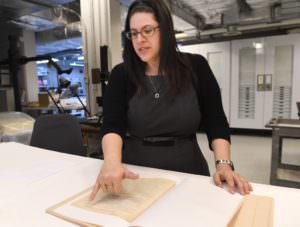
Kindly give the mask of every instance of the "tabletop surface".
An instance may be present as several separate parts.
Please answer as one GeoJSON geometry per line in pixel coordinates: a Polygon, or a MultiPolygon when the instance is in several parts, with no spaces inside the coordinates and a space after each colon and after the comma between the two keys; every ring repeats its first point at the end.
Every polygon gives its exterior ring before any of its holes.
{"type": "MultiPolygon", "coordinates": [[[[0,143],[0,152],[2,156],[0,160],[0,226],[57,226],[61,227],[74,225],[46,213],[45,209],[93,185],[102,164],[101,160],[70,155],[42,149],[36,148],[13,142],[8,143],[0,143]]],[[[160,174],[171,174],[183,180],[175,189],[162,198],[137,219],[145,226],[165,227],[170,226],[175,227],[179,226],[196,227],[207,226],[221,217],[228,201],[228,192],[213,185],[211,178],[202,176],[162,170],[128,165],[130,169],[136,172],[148,172],[160,174]]],[[[254,190],[253,194],[269,196],[274,198],[274,227],[299,227],[300,190],[294,189],[253,183],[254,190]]],[[[235,199],[243,197],[236,194],[231,196],[235,199]]]]}

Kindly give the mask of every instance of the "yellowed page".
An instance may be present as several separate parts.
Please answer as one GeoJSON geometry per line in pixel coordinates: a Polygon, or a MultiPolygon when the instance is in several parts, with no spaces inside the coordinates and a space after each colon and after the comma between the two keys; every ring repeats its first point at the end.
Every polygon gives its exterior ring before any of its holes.
{"type": "Polygon", "coordinates": [[[90,211],[103,214],[107,214],[117,216],[129,222],[131,222],[137,217],[163,194],[171,188],[177,183],[173,180],[158,178],[138,178],[140,179],[133,180],[125,179],[123,182],[123,193],[119,195],[114,195],[110,193],[99,192],[93,202],[89,201],[87,196],[74,201],[71,205],[90,211]]]}
{"type": "Polygon", "coordinates": [[[78,197],[84,194],[88,191],[90,191],[92,187],[91,188],[84,190],[84,191],[77,194],[61,202],[50,207],[46,210],[46,212],[52,215],[67,221],[78,225],[84,227],[103,227],[102,225],[90,224],[90,223],[75,219],[64,215],[59,213],[60,212],[56,212],[56,209],[73,200],[73,199],[78,197]]]}

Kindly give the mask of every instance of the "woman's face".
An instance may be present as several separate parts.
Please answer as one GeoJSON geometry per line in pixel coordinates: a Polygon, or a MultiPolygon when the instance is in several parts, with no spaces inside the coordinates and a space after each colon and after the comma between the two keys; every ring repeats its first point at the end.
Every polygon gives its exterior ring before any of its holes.
{"type": "Polygon", "coordinates": [[[130,29],[132,36],[132,43],[135,51],[142,61],[149,64],[154,63],[159,63],[160,43],[160,39],[159,24],[155,19],[153,13],[137,12],[132,15],[130,19],[130,29]]]}

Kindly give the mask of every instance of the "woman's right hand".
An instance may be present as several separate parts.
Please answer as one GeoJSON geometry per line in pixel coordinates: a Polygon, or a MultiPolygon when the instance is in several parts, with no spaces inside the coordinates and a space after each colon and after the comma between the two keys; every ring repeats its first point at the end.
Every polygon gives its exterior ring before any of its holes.
{"type": "Polygon", "coordinates": [[[116,164],[111,164],[107,163],[104,161],[103,165],[97,178],[96,182],[90,195],[90,200],[93,200],[100,189],[104,192],[115,193],[113,194],[118,194],[122,192],[122,180],[126,178],[131,179],[137,179],[139,176],[135,173],[130,171],[120,163],[116,164]]]}

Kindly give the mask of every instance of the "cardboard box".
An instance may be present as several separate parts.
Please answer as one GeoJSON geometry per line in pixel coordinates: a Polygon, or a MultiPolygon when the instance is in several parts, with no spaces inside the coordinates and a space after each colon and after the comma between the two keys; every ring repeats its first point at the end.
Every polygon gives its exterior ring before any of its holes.
{"type": "Polygon", "coordinates": [[[47,93],[45,91],[44,93],[40,93],[38,94],[39,106],[42,107],[48,107],[49,105],[49,97],[47,93]]]}

